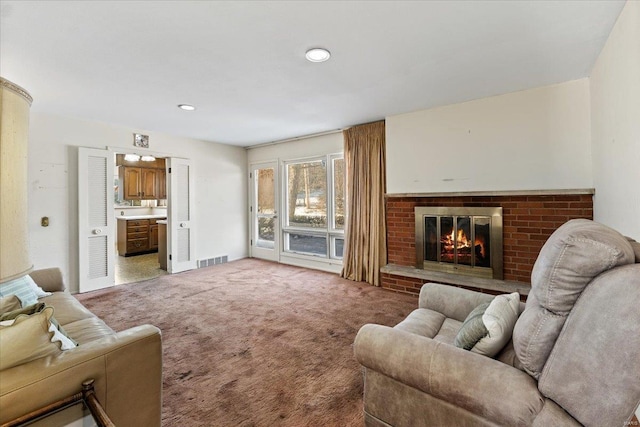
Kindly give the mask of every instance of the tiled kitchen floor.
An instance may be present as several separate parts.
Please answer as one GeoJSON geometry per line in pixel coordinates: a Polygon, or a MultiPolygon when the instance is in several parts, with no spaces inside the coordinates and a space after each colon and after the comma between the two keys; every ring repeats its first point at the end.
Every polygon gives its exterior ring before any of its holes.
{"type": "Polygon", "coordinates": [[[149,279],[168,274],[166,271],[160,269],[157,253],[123,257],[116,254],[115,271],[115,275],[116,285],[121,284],[135,282],[149,279]]]}

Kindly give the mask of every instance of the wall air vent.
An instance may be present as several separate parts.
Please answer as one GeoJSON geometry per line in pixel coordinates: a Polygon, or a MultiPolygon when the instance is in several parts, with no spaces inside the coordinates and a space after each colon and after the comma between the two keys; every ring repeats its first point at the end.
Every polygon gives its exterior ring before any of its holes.
{"type": "Polygon", "coordinates": [[[219,264],[227,263],[228,261],[228,255],[223,255],[225,256],[221,256],[207,259],[200,260],[199,259],[197,264],[198,268],[202,268],[219,264]]]}

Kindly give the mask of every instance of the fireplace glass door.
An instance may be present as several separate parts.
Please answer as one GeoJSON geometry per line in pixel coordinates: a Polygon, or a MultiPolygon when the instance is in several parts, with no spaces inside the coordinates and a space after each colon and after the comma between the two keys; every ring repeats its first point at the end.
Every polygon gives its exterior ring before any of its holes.
{"type": "Polygon", "coordinates": [[[416,211],[416,232],[417,266],[421,268],[430,269],[497,278],[502,275],[501,269],[502,265],[501,259],[496,262],[492,257],[501,257],[502,253],[501,246],[501,210],[496,212],[480,211],[484,208],[453,208],[447,211],[446,208],[416,208],[422,211],[416,211]],[[491,247],[496,245],[496,239],[500,247],[491,247]]]}
{"type": "Polygon", "coordinates": [[[425,237],[425,260],[427,261],[483,267],[491,267],[490,228],[491,217],[449,216],[424,216],[425,237]]]}

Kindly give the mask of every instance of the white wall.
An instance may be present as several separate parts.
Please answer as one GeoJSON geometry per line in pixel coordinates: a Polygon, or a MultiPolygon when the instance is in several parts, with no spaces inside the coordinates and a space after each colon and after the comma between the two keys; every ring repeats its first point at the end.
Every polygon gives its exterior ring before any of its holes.
{"type": "Polygon", "coordinates": [[[320,155],[324,155],[343,152],[344,148],[343,132],[337,132],[320,136],[300,139],[298,140],[252,148],[248,149],[248,160],[249,164],[275,160],[289,160],[320,155]]]}
{"type": "Polygon", "coordinates": [[[594,199],[594,219],[640,241],[640,2],[628,1],[620,15],[591,73],[590,81],[591,93],[591,121],[594,183],[596,191],[594,199]]]}
{"type": "Polygon", "coordinates": [[[589,188],[593,187],[591,168],[589,85],[588,78],[560,84],[390,117],[386,117],[387,193],[406,193],[589,188]]]}
{"type": "Polygon", "coordinates": [[[246,195],[247,181],[246,152],[242,148],[191,139],[175,137],[164,134],[33,112],[30,119],[29,152],[29,208],[30,252],[35,268],[60,267],[70,291],[76,292],[78,288],[77,171],[77,146],[99,148],[122,147],[126,150],[133,148],[133,132],[141,132],[150,136],[150,151],[191,159],[194,175],[195,222],[197,227],[196,244],[196,259],[225,255],[231,260],[247,256],[246,195]],[[40,219],[43,215],[50,217],[50,227],[40,227],[40,219]]]}

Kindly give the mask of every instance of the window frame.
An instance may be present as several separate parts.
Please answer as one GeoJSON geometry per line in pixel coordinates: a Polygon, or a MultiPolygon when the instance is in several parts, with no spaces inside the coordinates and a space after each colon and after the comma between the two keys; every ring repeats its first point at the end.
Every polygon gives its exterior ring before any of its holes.
{"type": "MultiPolygon", "coordinates": [[[[343,257],[337,257],[335,252],[335,241],[340,239],[344,240],[344,229],[335,228],[336,215],[335,208],[335,185],[334,162],[339,159],[344,159],[343,153],[332,153],[334,154],[321,155],[295,159],[283,160],[281,168],[282,174],[282,185],[281,212],[286,213],[280,216],[280,231],[282,239],[282,253],[288,256],[293,256],[307,259],[332,261],[341,263],[343,257]],[[320,228],[309,227],[291,226],[289,224],[289,166],[294,164],[318,162],[324,162],[326,170],[326,227],[320,228]],[[324,237],[326,241],[326,251],[324,255],[292,250],[289,247],[289,234],[300,234],[315,237],[324,237]]],[[[346,220],[346,204],[347,192],[344,188],[345,222],[346,220]]]]}

